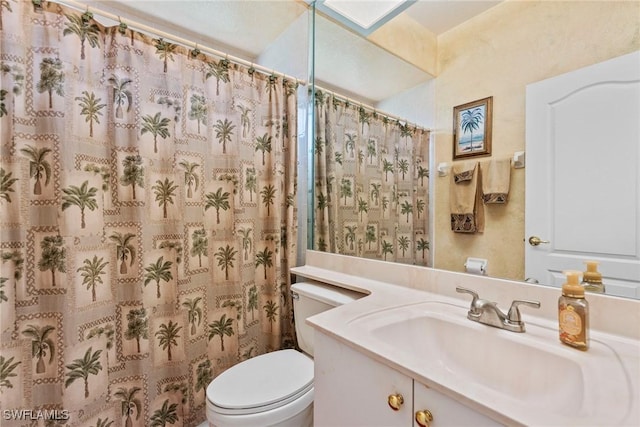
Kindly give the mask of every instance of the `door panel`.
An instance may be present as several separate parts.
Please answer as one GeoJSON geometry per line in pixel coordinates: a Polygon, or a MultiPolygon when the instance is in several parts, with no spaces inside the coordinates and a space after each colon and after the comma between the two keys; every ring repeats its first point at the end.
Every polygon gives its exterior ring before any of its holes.
{"type": "MultiPolygon", "coordinates": [[[[429,423],[430,427],[498,427],[503,425],[470,408],[424,385],[414,381],[414,413],[418,411],[429,410],[433,418],[433,422],[429,423]]],[[[414,427],[420,427],[414,417],[414,427]]]]}
{"type": "Polygon", "coordinates": [[[526,202],[525,275],[552,286],[560,286],[564,280],[562,271],[570,269],[584,271],[584,260],[599,260],[608,294],[640,298],[640,51],[532,84],[527,87],[526,115],[527,185],[526,202]],[[527,242],[531,235],[550,242],[534,246],[527,242]]]}
{"type": "Polygon", "coordinates": [[[315,344],[314,356],[315,364],[314,385],[315,389],[314,404],[314,426],[319,427],[336,427],[340,426],[363,427],[411,426],[413,383],[412,379],[376,361],[322,333],[315,331],[314,338],[315,344]],[[389,408],[388,397],[396,394],[403,396],[404,401],[399,410],[395,411],[389,408]]]}

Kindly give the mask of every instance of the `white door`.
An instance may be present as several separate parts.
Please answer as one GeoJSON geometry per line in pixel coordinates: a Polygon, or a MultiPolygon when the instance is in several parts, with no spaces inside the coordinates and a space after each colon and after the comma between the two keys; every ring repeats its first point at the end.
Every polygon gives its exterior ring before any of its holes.
{"type": "Polygon", "coordinates": [[[584,260],[600,260],[599,269],[603,274],[607,294],[640,298],[640,51],[639,51],[526,86],[526,174],[525,275],[544,284],[560,287],[564,280],[563,270],[585,270],[584,260]],[[535,238],[549,242],[535,245],[535,238]]]}

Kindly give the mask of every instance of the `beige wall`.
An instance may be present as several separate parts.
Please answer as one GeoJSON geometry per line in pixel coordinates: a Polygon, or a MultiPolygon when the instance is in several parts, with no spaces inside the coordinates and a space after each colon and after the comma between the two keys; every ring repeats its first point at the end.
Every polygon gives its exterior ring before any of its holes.
{"type": "Polygon", "coordinates": [[[437,40],[436,35],[431,32],[403,13],[402,13],[384,25],[367,37],[367,40],[393,53],[411,64],[428,73],[435,76],[437,69],[437,40]]]}
{"type": "MultiPolygon", "coordinates": [[[[438,74],[436,80],[436,163],[452,161],[452,126],[454,106],[493,95],[493,139],[492,158],[505,158],[525,149],[525,89],[528,84],[640,49],[640,1],[598,1],[529,1],[509,0],[438,37],[438,74]]],[[[467,236],[450,231],[449,206],[449,189],[451,178],[432,175],[435,182],[435,229],[433,240],[435,251],[435,267],[462,272],[464,261],[468,256],[488,258],[490,276],[524,279],[524,210],[525,176],[524,169],[512,169],[510,201],[504,206],[497,205],[485,207],[485,233],[467,236]]]]}

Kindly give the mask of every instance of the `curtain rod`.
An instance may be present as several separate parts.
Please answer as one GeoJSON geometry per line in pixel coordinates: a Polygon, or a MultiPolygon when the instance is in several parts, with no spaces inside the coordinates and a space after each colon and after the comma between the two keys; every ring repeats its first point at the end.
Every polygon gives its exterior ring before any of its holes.
{"type": "MultiPolygon", "coordinates": [[[[341,99],[341,100],[352,104],[361,106],[363,108],[371,110],[376,113],[386,117],[390,119],[395,120],[399,122],[404,122],[408,125],[412,124],[408,120],[385,112],[377,108],[348,97],[344,95],[338,94],[336,92],[323,88],[319,85],[315,85],[315,88],[323,92],[327,92],[331,94],[336,98],[341,99]]],[[[423,131],[430,131],[430,129],[414,124],[414,127],[423,131]]]]}
{"type": "Polygon", "coordinates": [[[225,53],[206,46],[201,46],[197,43],[129,19],[123,19],[122,17],[73,0],[49,0],[50,2],[65,6],[81,11],[95,13],[109,19],[123,23],[130,27],[168,39],[187,47],[210,53],[215,56],[226,59],[245,66],[250,67],[267,75],[276,75],[288,79],[294,79],[298,84],[307,85],[307,81],[301,80],[276,71],[268,68],[225,53]]]}

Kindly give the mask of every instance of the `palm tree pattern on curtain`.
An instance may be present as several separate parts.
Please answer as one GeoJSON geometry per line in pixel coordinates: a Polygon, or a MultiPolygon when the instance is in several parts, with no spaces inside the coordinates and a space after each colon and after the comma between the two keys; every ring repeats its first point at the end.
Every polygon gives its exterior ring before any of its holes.
{"type": "Polygon", "coordinates": [[[317,91],[315,100],[316,122],[315,155],[314,246],[317,250],[420,265],[428,265],[429,242],[428,225],[429,132],[396,119],[390,119],[382,113],[365,109],[361,106],[343,102],[330,93],[317,91]]]}
{"type": "Polygon", "coordinates": [[[294,345],[289,269],[295,262],[296,246],[297,83],[202,54],[191,55],[187,48],[119,26],[107,28],[85,13],[47,2],[35,8],[31,2],[10,1],[2,9],[0,40],[1,103],[0,180],[0,386],[2,409],[44,408],[70,410],[71,426],[103,426],[198,425],[205,420],[205,391],[209,382],[226,369],[247,358],[294,345]]]}

